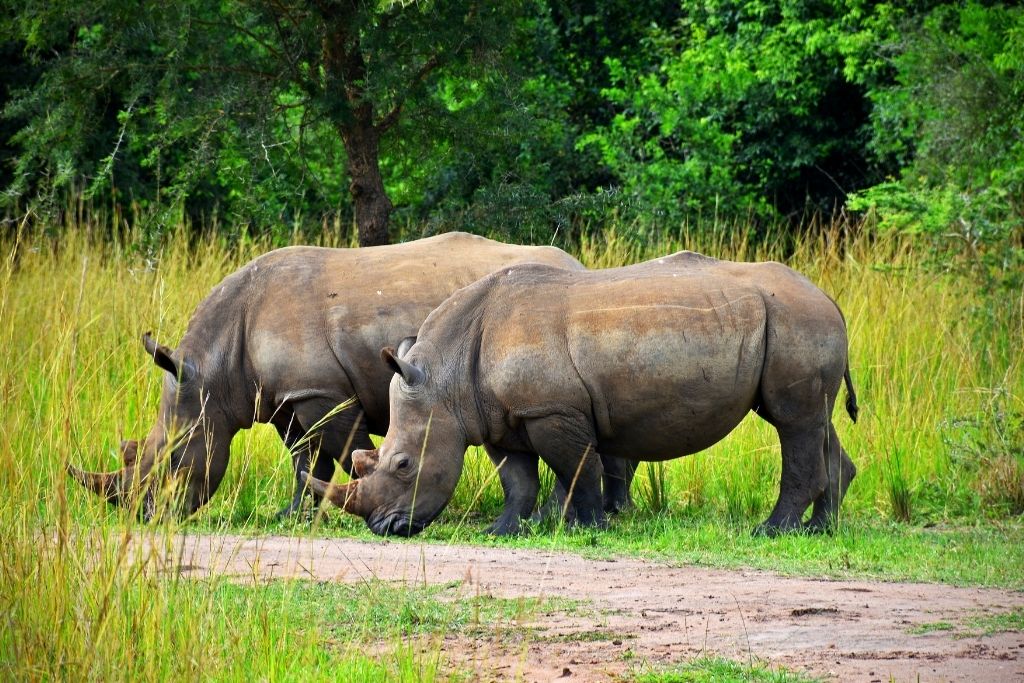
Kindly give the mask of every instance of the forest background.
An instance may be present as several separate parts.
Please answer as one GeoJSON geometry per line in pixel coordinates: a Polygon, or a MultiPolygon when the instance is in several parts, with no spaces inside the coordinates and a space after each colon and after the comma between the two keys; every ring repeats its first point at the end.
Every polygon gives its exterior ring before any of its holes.
{"type": "Polygon", "coordinates": [[[197,231],[270,236],[280,242],[325,229],[365,245],[457,228],[523,242],[571,244],[610,225],[641,243],[660,230],[728,225],[755,238],[771,232],[797,232],[815,216],[868,218],[869,228],[925,234],[949,263],[955,253],[987,285],[1020,285],[1024,185],[1024,10],[1011,4],[980,2],[825,0],[723,0],[361,2],[286,0],[153,2],[30,0],[5,4],[0,65],[0,198],[8,235],[28,218],[54,232],[62,214],[79,205],[115,232],[131,224],[143,248],[155,249],[162,235],[184,222],[197,231]]]}

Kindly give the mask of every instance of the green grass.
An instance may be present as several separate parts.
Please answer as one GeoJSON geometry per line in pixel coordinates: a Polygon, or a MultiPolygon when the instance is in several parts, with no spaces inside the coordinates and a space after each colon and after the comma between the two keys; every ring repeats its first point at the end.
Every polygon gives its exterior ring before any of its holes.
{"type": "Polygon", "coordinates": [[[635,683],[810,683],[821,680],[788,670],[782,667],[775,667],[759,662],[742,663],[715,657],[700,657],[682,665],[643,672],[630,679],[635,683]]]}
{"type": "Polygon", "coordinates": [[[925,634],[942,631],[953,632],[956,638],[982,637],[1005,632],[1024,633],[1024,609],[1017,608],[1011,611],[993,614],[986,614],[964,615],[955,624],[947,621],[939,621],[920,624],[911,628],[909,632],[915,634],[925,634]]]}
{"type": "MultiPolygon", "coordinates": [[[[480,532],[489,519],[476,516],[463,520],[449,512],[414,540],[393,539],[397,542],[475,543],[508,547],[569,551],[590,557],[639,556],[673,563],[725,568],[758,568],[787,574],[906,581],[942,582],[956,585],[1024,588],[1024,525],[1018,519],[1012,523],[933,527],[909,526],[888,521],[858,519],[845,522],[834,534],[826,536],[793,534],[776,538],[752,536],[750,522],[730,520],[727,516],[683,515],[653,515],[642,510],[615,517],[607,530],[568,528],[559,530],[543,524],[529,526],[524,534],[511,538],[492,538],[480,532]]],[[[374,538],[359,520],[333,513],[312,529],[313,535],[374,538]]],[[[289,533],[287,524],[280,526],[281,533],[289,533]]]]}
{"type": "MultiPolygon", "coordinates": [[[[11,679],[159,680],[185,678],[285,680],[311,676],[359,680],[445,680],[450,673],[432,634],[440,624],[473,629],[473,617],[449,610],[444,594],[391,595],[353,613],[333,606],[321,613],[311,606],[365,601],[341,588],[294,583],[253,587],[173,579],[124,551],[124,540],[138,524],[69,483],[63,468],[69,462],[90,469],[113,469],[119,439],[142,437],[155,417],[162,374],[144,354],[139,337],[147,329],[168,346],[177,343],[195,306],[222,277],[271,245],[173,236],[159,254],[139,253],[126,242],[99,239],[89,226],[70,226],[55,240],[44,231],[0,240],[0,499],[0,678],[11,679]],[[383,639],[368,649],[365,634],[369,627],[385,629],[383,639]],[[419,631],[407,617],[427,613],[419,631]]],[[[753,538],[749,530],[768,513],[778,492],[779,447],[772,428],[751,416],[728,438],[702,454],[639,470],[634,492],[638,509],[615,519],[607,531],[564,529],[541,523],[515,539],[492,539],[479,532],[501,509],[501,489],[487,458],[474,448],[452,503],[423,540],[559,549],[591,555],[637,555],[717,567],[757,567],[792,573],[1024,588],[1024,359],[1024,297],[996,299],[970,284],[924,268],[926,254],[909,241],[825,232],[820,236],[757,246],[719,234],[701,242],[683,232],[642,248],[612,233],[580,244],[580,257],[590,266],[619,265],[684,247],[740,259],[784,258],[837,298],[850,325],[852,371],[862,410],[856,426],[837,409],[836,429],[859,470],[842,510],[838,533],[823,537],[753,538]]],[[[164,526],[168,538],[178,530],[369,537],[361,521],[333,511],[314,525],[273,519],[290,494],[291,462],[273,429],[260,425],[235,437],[228,474],[212,502],[190,521],[164,526]]],[[[481,628],[507,620],[520,605],[477,605],[481,628]]]]}
{"type": "MultiPolygon", "coordinates": [[[[188,580],[162,577],[154,567],[119,554],[120,538],[100,534],[91,540],[67,538],[64,544],[47,544],[37,537],[36,552],[14,545],[14,556],[4,558],[2,588],[4,622],[0,629],[0,677],[8,681],[45,679],[122,681],[209,680],[295,680],[426,681],[445,680],[439,648],[430,644],[430,637],[469,622],[470,601],[464,607],[439,601],[434,594],[373,584],[351,587],[295,581],[253,586],[235,585],[224,579],[188,580]],[[407,640],[396,636],[415,635],[423,640],[407,640]],[[379,653],[367,648],[367,644],[379,645],[379,653]],[[410,614],[422,614],[426,617],[412,621],[410,614]]],[[[492,617],[505,608],[487,603],[480,606],[492,617]]]]}
{"type": "Polygon", "coordinates": [[[991,615],[981,615],[969,618],[965,625],[970,632],[984,636],[1002,632],[1024,632],[1024,609],[1018,608],[1008,612],[991,615]]]}

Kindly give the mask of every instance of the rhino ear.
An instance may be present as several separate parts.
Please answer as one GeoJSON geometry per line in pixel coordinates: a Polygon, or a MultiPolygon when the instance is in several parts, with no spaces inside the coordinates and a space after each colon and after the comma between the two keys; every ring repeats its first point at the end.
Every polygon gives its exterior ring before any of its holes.
{"type": "Polygon", "coordinates": [[[121,440],[120,447],[121,455],[125,466],[131,466],[135,464],[138,454],[138,440],[121,440]]]}
{"type": "Polygon", "coordinates": [[[381,352],[381,358],[391,368],[394,373],[401,375],[404,381],[410,386],[415,386],[421,384],[425,379],[425,373],[421,369],[410,363],[401,359],[393,347],[385,347],[381,352]]]}
{"type": "Polygon", "coordinates": [[[410,336],[405,338],[399,343],[396,355],[399,357],[404,357],[411,347],[417,342],[417,336],[410,336]]]}
{"type": "Polygon", "coordinates": [[[187,361],[178,362],[174,360],[171,349],[156,342],[149,331],[142,335],[143,344],[148,354],[153,358],[156,365],[178,378],[180,382],[185,382],[192,378],[195,373],[193,365],[187,361]]]}

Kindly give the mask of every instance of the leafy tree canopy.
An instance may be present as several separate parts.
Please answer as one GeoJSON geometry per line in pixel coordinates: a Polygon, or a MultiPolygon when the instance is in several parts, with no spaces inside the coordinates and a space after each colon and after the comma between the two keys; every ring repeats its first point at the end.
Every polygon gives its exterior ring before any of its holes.
{"type": "Polygon", "coordinates": [[[285,218],[297,207],[324,215],[347,208],[341,189],[346,183],[363,243],[385,242],[391,206],[379,171],[381,145],[404,118],[416,118],[422,128],[439,108],[429,100],[445,73],[471,79],[488,68],[518,9],[516,3],[287,1],[138,3],[119,0],[87,0],[75,3],[30,1],[7,23],[22,38],[31,60],[44,70],[36,86],[19,91],[7,108],[6,115],[30,121],[13,139],[22,149],[9,197],[36,190],[43,196],[85,180],[87,195],[107,191],[129,192],[134,200],[211,211],[224,199],[237,220],[268,224],[285,218]]]}

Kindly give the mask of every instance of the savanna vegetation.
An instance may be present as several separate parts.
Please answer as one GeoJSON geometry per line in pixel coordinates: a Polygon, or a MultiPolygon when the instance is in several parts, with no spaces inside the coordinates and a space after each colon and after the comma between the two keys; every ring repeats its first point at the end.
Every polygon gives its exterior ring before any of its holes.
{"type": "MultiPolygon", "coordinates": [[[[323,614],[309,606],[326,590],[329,604],[350,600],[349,590],[299,582],[242,589],[221,580],[194,582],[161,573],[153,558],[128,552],[129,542],[144,530],[128,512],[108,506],[73,483],[63,471],[68,461],[98,470],[115,467],[118,439],[143,434],[155,416],[161,374],[142,350],[138,332],[149,328],[168,341],[180,337],[192,307],[222,276],[271,243],[174,234],[154,259],[132,248],[133,236],[111,241],[96,225],[65,225],[56,239],[36,230],[3,244],[0,356],[3,398],[0,529],[5,550],[0,582],[5,618],[0,624],[1,661],[13,677],[189,678],[201,670],[221,679],[337,675],[365,680],[420,680],[447,677],[437,638],[467,621],[450,596],[369,590],[359,598],[365,611],[323,614]],[[380,614],[397,611],[395,630],[379,631],[380,614]],[[425,625],[420,613],[429,608],[441,616],[425,625]]],[[[749,529],[767,513],[778,490],[779,450],[773,430],[752,416],[726,440],[701,455],[641,468],[632,489],[637,508],[614,519],[609,530],[566,529],[547,521],[515,539],[493,540],[479,532],[500,508],[501,494],[494,469],[482,453],[472,452],[454,501],[422,538],[434,542],[497,543],[599,554],[634,554],[722,566],[753,566],[798,573],[938,581],[1024,588],[1022,438],[1024,299],[966,285],[962,276],[935,271],[929,249],[905,237],[875,235],[867,226],[836,225],[754,245],[726,231],[666,234],[642,248],[610,231],[581,243],[576,251],[589,266],[603,267],[685,247],[737,258],[784,257],[837,297],[850,321],[851,363],[862,409],[857,425],[837,413],[838,430],[859,469],[834,536],[751,538],[749,529]]],[[[292,484],[289,456],[272,428],[257,427],[236,437],[228,475],[211,503],[189,521],[164,523],[156,535],[169,541],[179,531],[371,537],[360,520],[329,510],[311,522],[274,519],[292,484]]],[[[500,605],[491,605],[487,623],[512,619],[500,605]]]]}
{"type": "MultiPolygon", "coordinates": [[[[70,483],[64,464],[112,470],[118,441],[144,435],[155,415],[160,377],[138,340],[144,330],[174,345],[196,304],[220,278],[267,249],[295,242],[355,246],[461,229],[519,242],[556,243],[592,267],[618,266],[687,247],[726,259],[782,259],[836,297],[850,325],[851,367],[862,411],[856,426],[837,410],[836,427],[859,471],[832,537],[751,538],[748,531],[768,512],[778,490],[779,454],[775,432],[752,416],[726,440],[698,456],[640,468],[632,491],[637,506],[600,532],[539,523],[516,539],[491,540],[478,532],[501,506],[498,479],[483,453],[472,452],[455,498],[424,539],[661,556],[670,560],[808,573],[1024,588],[1024,19],[1024,10],[1009,2],[704,0],[609,2],[222,2],[130,3],[120,0],[30,1],[4,6],[0,67],[0,399],[0,672],[9,679],[268,679],[443,680],[451,677],[436,640],[444,631],[511,622],[533,605],[471,600],[455,587],[434,591],[273,582],[245,588],[224,580],[184,581],[128,549],[141,525],[70,483]]],[[[211,504],[190,520],[163,524],[156,535],[167,540],[181,530],[367,537],[361,522],[330,510],[311,522],[274,519],[291,486],[290,460],[273,429],[258,427],[236,437],[229,473],[211,504]]]]}

